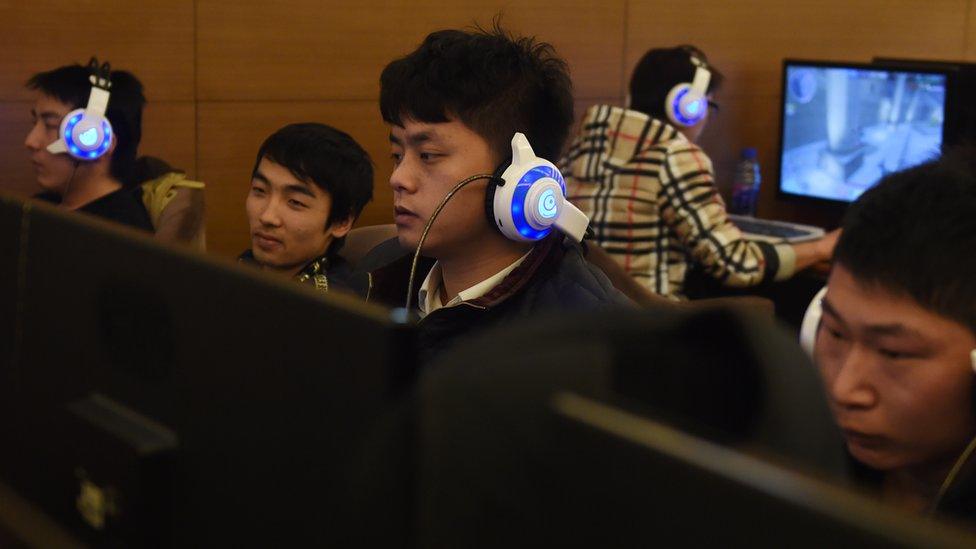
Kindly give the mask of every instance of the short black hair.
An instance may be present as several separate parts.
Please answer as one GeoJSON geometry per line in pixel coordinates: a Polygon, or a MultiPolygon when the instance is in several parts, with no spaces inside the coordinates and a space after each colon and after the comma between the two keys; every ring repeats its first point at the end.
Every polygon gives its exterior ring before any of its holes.
{"type": "MultiPolygon", "coordinates": [[[[111,156],[110,171],[113,177],[126,185],[140,183],[133,178],[133,168],[141,138],[143,110],[146,102],[142,83],[132,73],[125,71],[112,71],[109,76],[112,83],[109,102],[106,111],[106,117],[112,125],[116,141],[115,149],[111,156]]],[[[78,64],[64,66],[48,71],[35,74],[26,83],[26,87],[52,97],[68,105],[73,109],[83,108],[87,105],[92,85],[89,79],[91,73],[90,69],[78,64]]]]}
{"type": "Polygon", "coordinates": [[[533,37],[515,37],[503,29],[496,20],[491,29],[443,30],[431,33],[414,52],[387,65],[381,74],[380,111],[385,122],[402,127],[404,118],[430,123],[446,122],[453,116],[485,139],[500,161],[510,156],[512,136],[517,132],[524,133],[538,156],[555,161],[560,155],[573,123],[573,101],[572,86],[566,62],[558,57],[550,44],[536,41],[533,37]]]}
{"type": "Polygon", "coordinates": [[[908,296],[925,309],[967,327],[976,335],[976,150],[969,147],[950,150],[942,158],[886,177],[874,187],[866,191],[850,208],[845,217],[843,229],[834,253],[834,263],[847,269],[858,283],[877,286],[895,294],[908,296]]]}
{"type": "Polygon", "coordinates": [[[706,93],[711,93],[719,89],[724,79],[722,73],[708,62],[704,52],[694,46],[684,45],[676,47],[651,49],[640,60],[632,73],[629,88],[631,101],[630,108],[644,113],[654,118],[665,121],[669,120],[665,112],[665,104],[668,94],[673,87],[681,83],[691,83],[694,77],[696,68],[692,61],[693,57],[704,63],[710,72],[710,78],[706,93]]]}
{"type": "MultiPolygon", "coordinates": [[[[351,136],[333,127],[319,123],[294,123],[281,128],[266,139],[258,151],[252,174],[256,173],[260,162],[265,158],[287,169],[299,180],[312,183],[331,196],[331,208],[323,231],[336,220],[351,218],[355,221],[373,195],[373,165],[369,155],[351,136]]],[[[330,246],[329,255],[333,254],[341,248],[344,238],[335,240],[330,246]]]]}

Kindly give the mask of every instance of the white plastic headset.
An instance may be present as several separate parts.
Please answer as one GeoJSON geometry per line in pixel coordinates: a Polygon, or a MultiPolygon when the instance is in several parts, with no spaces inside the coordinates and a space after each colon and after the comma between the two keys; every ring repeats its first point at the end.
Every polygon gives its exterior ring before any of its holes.
{"type": "Polygon", "coordinates": [[[706,115],[708,107],[707,91],[711,76],[706,63],[693,54],[690,59],[695,68],[695,73],[691,83],[686,82],[675,85],[666,96],[664,111],[672,123],[681,127],[690,127],[700,122],[706,115]]]}
{"type": "Polygon", "coordinates": [[[111,72],[109,62],[99,66],[94,56],[89,62],[91,89],[86,108],[73,110],[63,118],[60,127],[59,138],[48,146],[47,150],[54,154],[68,154],[79,161],[94,161],[105,155],[110,148],[113,140],[113,130],[110,122],[105,116],[110,97],[111,82],[109,77],[111,72]]]}
{"type": "Polygon", "coordinates": [[[588,216],[566,199],[566,187],[563,177],[557,167],[547,160],[536,156],[526,136],[517,132],[512,139],[512,161],[501,174],[498,182],[489,184],[486,199],[486,210],[499,231],[509,239],[526,242],[538,241],[547,236],[555,228],[578,241],[583,241],[589,222],[588,216]]]}

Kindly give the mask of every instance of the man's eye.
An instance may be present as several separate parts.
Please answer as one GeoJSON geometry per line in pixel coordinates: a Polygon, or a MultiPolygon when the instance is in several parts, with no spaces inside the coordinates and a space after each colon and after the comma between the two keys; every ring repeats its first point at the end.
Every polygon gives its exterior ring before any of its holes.
{"type": "Polygon", "coordinates": [[[291,199],[287,202],[292,206],[298,208],[303,208],[308,207],[304,203],[294,199],[291,199]]]}
{"type": "Polygon", "coordinates": [[[265,191],[261,188],[260,187],[252,186],[251,189],[252,194],[258,194],[263,195],[265,191]]]}
{"type": "Polygon", "coordinates": [[[403,154],[394,152],[395,153],[391,153],[391,157],[394,163],[394,164],[398,165],[401,161],[402,159],[402,155],[403,154]]]}
{"type": "Polygon", "coordinates": [[[843,340],[845,337],[843,333],[839,331],[828,326],[824,325],[823,328],[832,339],[839,340],[843,340]]]}
{"type": "Polygon", "coordinates": [[[428,152],[423,152],[419,155],[422,161],[427,162],[432,160],[439,156],[441,156],[437,154],[428,152]]]}
{"type": "Polygon", "coordinates": [[[879,353],[887,359],[896,360],[904,358],[907,356],[906,354],[901,352],[889,349],[882,349],[884,348],[878,350],[879,353]]]}

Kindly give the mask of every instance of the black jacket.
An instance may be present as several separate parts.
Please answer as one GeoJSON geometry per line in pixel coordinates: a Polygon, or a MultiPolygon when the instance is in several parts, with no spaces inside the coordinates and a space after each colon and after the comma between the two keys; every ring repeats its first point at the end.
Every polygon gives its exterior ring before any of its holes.
{"type": "MultiPolygon", "coordinates": [[[[148,212],[142,202],[142,189],[138,187],[134,188],[124,187],[101,197],[81,207],[76,211],[85,213],[148,232],[155,232],[148,212]]],[[[61,196],[53,191],[47,191],[37,195],[33,198],[56,204],[61,204],[61,196]]]]}
{"type": "MultiPolygon", "coordinates": [[[[558,236],[553,236],[538,243],[523,262],[497,286],[482,297],[450,307],[438,309],[424,317],[418,324],[418,351],[422,362],[426,362],[463,337],[493,326],[528,318],[547,312],[593,310],[614,307],[632,307],[632,302],[614,287],[601,270],[586,261],[580,248],[558,236]]],[[[399,257],[373,271],[373,301],[392,307],[404,307],[412,255],[397,247],[393,239],[381,244],[360,263],[359,268],[377,263],[376,256],[400,253],[399,257]]],[[[415,296],[435,261],[422,257],[411,292],[415,296]]]]}
{"type": "MultiPolygon", "coordinates": [[[[361,297],[368,301],[370,297],[370,274],[353,268],[351,264],[339,256],[324,255],[310,261],[295,277],[296,281],[306,284],[320,291],[326,292],[335,289],[361,297]]],[[[238,257],[239,262],[250,265],[258,265],[251,250],[247,250],[238,257]]]]}

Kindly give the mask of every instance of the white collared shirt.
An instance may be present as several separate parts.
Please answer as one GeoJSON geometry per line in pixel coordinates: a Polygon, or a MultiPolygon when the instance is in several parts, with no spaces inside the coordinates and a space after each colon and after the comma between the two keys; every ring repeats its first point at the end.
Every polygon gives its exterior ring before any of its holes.
{"type": "Polygon", "coordinates": [[[445,305],[441,305],[440,291],[442,276],[441,266],[438,261],[434,264],[418,291],[418,306],[420,310],[420,316],[423,317],[439,309],[455,306],[465,301],[470,301],[483,296],[493,289],[528,257],[530,251],[494,275],[462,291],[445,305]]]}

